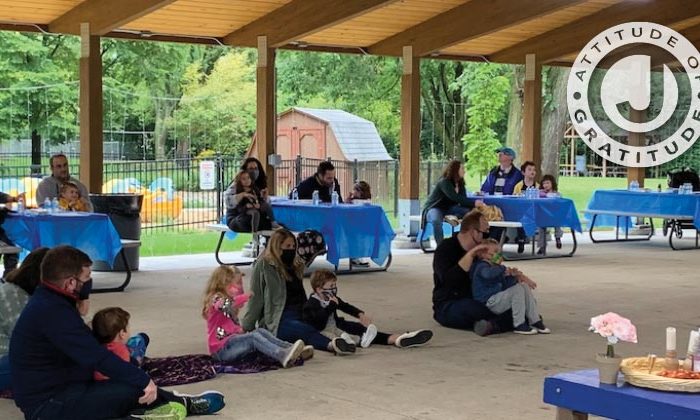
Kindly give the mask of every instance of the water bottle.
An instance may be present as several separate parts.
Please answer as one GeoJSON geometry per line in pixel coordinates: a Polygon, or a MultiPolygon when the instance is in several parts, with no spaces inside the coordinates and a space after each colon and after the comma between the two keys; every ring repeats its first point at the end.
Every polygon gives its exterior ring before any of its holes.
{"type": "Polygon", "coordinates": [[[331,203],[333,206],[337,206],[339,203],[339,196],[337,192],[335,191],[334,190],[331,196],[331,203]]]}
{"type": "Polygon", "coordinates": [[[318,190],[314,190],[312,194],[312,204],[315,206],[319,205],[320,201],[319,197],[319,193],[318,190]]]}
{"type": "Polygon", "coordinates": [[[294,201],[298,201],[299,197],[297,188],[294,188],[292,192],[292,200],[294,201]]]}
{"type": "Polygon", "coordinates": [[[50,213],[52,204],[51,203],[51,199],[47,197],[44,201],[42,206],[46,211],[50,213]]]}
{"type": "Polygon", "coordinates": [[[629,185],[629,190],[632,191],[637,191],[639,188],[639,184],[637,180],[632,180],[629,185]]]}
{"type": "Polygon", "coordinates": [[[51,211],[52,213],[56,213],[60,211],[60,208],[58,199],[55,196],[51,202],[51,211]]]}
{"type": "Polygon", "coordinates": [[[23,198],[21,197],[20,197],[17,202],[17,211],[19,214],[23,214],[25,210],[25,203],[23,198]]]}

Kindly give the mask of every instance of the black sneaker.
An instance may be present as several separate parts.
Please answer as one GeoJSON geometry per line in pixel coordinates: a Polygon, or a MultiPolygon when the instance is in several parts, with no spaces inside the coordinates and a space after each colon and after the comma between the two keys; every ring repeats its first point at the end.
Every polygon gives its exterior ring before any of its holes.
{"type": "Polygon", "coordinates": [[[544,334],[550,334],[551,330],[545,326],[542,320],[540,318],[540,320],[532,324],[531,323],[531,327],[535,329],[537,333],[544,334]]]}
{"type": "Polygon", "coordinates": [[[545,255],[545,249],[546,248],[542,247],[538,249],[537,254],[538,255],[545,255]]]}
{"type": "Polygon", "coordinates": [[[529,326],[527,322],[524,322],[514,328],[513,332],[517,334],[526,335],[535,335],[538,333],[536,329],[529,326]]]}
{"type": "Polygon", "coordinates": [[[336,338],[331,341],[332,347],[336,355],[345,355],[352,354],[356,352],[356,345],[349,343],[341,338],[336,338]]]}
{"type": "Polygon", "coordinates": [[[188,416],[213,414],[224,408],[225,404],[223,394],[217,391],[206,391],[199,394],[185,394],[177,392],[172,392],[177,396],[181,397],[185,400],[185,404],[188,416]]]}
{"type": "Polygon", "coordinates": [[[518,254],[522,254],[524,252],[525,248],[525,242],[523,241],[518,241],[518,245],[517,252],[518,254]]]}
{"type": "Polygon", "coordinates": [[[562,243],[560,238],[556,238],[555,241],[556,239],[556,247],[557,249],[561,249],[562,247],[562,243]]]}
{"type": "Polygon", "coordinates": [[[494,326],[492,322],[485,320],[479,320],[474,323],[473,329],[474,333],[482,337],[490,335],[494,333],[494,326]]]}
{"type": "Polygon", "coordinates": [[[414,347],[423,345],[429,341],[433,337],[433,332],[429,330],[415,330],[417,331],[407,332],[400,335],[396,340],[395,345],[401,348],[414,347]]]}

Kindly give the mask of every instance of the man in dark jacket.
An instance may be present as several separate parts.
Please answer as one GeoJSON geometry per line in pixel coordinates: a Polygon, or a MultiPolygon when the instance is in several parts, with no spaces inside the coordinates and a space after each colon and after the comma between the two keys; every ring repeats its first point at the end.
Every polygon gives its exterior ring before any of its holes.
{"type": "Polygon", "coordinates": [[[145,372],[120,358],[98,343],[80,316],[76,306],[78,297],[85,298],[84,285],[91,283],[91,259],[80,250],[67,246],[59,246],[47,252],[41,264],[41,283],[20,316],[11,337],[9,354],[12,386],[16,405],[21,409],[27,419],[97,419],[122,418],[137,411],[141,414],[148,414],[149,409],[166,408],[180,409],[190,414],[210,414],[223,408],[223,396],[218,393],[195,396],[178,396],[158,388],[145,372]],[[109,377],[106,381],[93,382],[95,370],[109,377]]]}
{"type": "Polygon", "coordinates": [[[342,203],[343,201],[338,181],[335,177],[335,169],[332,163],[328,161],[324,161],[319,164],[316,173],[303,181],[296,187],[299,199],[312,199],[313,191],[318,191],[320,201],[330,203],[333,190],[338,193],[339,202],[342,203]]]}
{"type": "Polygon", "coordinates": [[[437,248],[434,255],[433,266],[434,275],[433,304],[434,319],[445,327],[461,329],[472,329],[479,335],[483,336],[512,329],[512,318],[509,312],[497,316],[490,312],[484,304],[473,299],[469,271],[479,251],[487,247],[480,244],[489,231],[488,222],[478,210],[473,210],[463,218],[459,233],[453,237],[444,240],[437,248]]]}

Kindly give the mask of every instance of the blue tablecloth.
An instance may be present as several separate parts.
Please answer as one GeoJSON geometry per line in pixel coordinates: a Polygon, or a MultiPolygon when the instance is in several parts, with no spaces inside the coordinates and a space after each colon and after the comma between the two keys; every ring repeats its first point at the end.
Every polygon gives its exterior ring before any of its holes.
{"type": "Polygon", "coordinates": [[[500,208],[504,216],[504,221],[520,222],[527,236],[533,236],[539,227],[568,227],[581,233],[582,229],[578,215],[573,200],[559,197],[555,198],[545,198],[529,199],[519,196],[486,196],[484,197],[473,197],[482,199],[487,205],[494,205],[500,208]]]}
{"type": "Polygon", "coordinates": [[[382,208],[375,205],[360,205],[342,204],[335,206],[324,204],[317,206],[285,200],[277,200],[272,202],[275,220],[294,231],[302,231],[308,229],[316,230],[322,233],[327,244],[328,251],[327,260],[336,266],[341,258],[360,258],[369,257],[376,263],[380,265],[385,262],[391,251],[391,241],[396,236],[382,208]]]}
{"type": "MultiPolygon", "coordinates": [[[[682,216],[693,218],[695,227],[700,229],[700,194],[680,195],[674,192],[651,192],[620,190],[596,190],[589,201],[587,209],[592,210],[617,211],[658,215],[676,216],[682,216]]],[[[596,221],[596,226],[615,226],[615,216],[597,216],[596,221]]],[[[625,222],[630,225],[629,217],[620,218],[620,227],[625,226],[625,222]]],[[[587,214],[585,219],[590,220],[591,216],[587,214]]]]}
{"type": "Polygon", "coordinates": [[[104,214],[66,212],[68,213],[42,214],[38,215],[30,213],[20,214],[9,213],[2,226],[6,232],[10,240],[20,247],[30,251],[39,247],[53,247],[59,245],[71,245],[88,254],[93,261],[104,261],[111,265],[121,249],[121,242],[118,234],[108,216],[104,214]]]}

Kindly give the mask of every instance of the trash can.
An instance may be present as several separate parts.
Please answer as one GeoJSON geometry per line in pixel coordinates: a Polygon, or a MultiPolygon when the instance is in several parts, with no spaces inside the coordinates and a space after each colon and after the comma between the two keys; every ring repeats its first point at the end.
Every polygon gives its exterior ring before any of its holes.
{"type": "MultiPolygon", "coordinates": [[[[90,194],[90,200],[93,204],[94,212],[108,215],[121,239],[140,240],[141,228],[140,212],[143,201],[143,195],[138,194],[114,193],[112,194],[90,194]]],[[[95,261],[92,267],[93,271],[126,271],[122,259],[117,257],[112,268],[108,262],[102,261],[95,261]]],[[[139,266],[139,247],[125,249],[125,254],[131,270],[138,270],[139,266]]]]}

